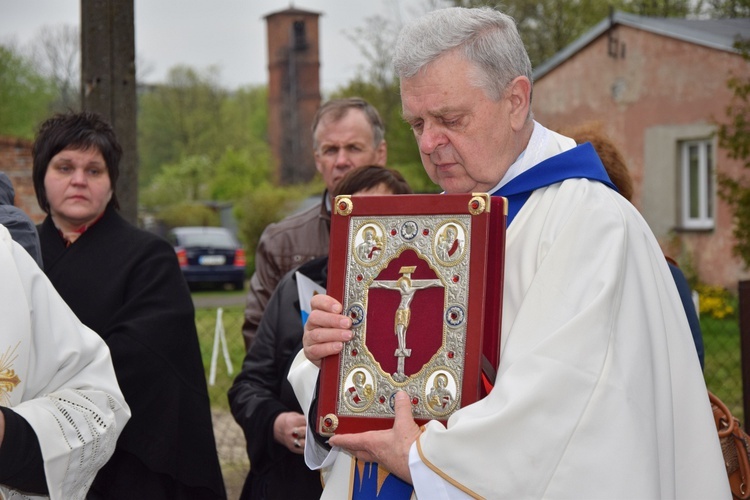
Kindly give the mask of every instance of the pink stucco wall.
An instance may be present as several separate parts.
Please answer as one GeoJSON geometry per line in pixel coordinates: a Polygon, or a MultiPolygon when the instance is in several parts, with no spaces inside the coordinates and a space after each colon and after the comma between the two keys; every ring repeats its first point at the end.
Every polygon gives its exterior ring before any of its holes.
{"type": "MultiPolygon", "coordinates": [[[[749,77],[750,65],[735,53],[709,48],[625,26],[617,25],[610,32],[617,41],[617,58],[609,56],[610,38],[606,33],[536,81],[534,86],[533,107],[536,118],[548,127],[558,130],[592,121],[601,123],[604,131],[617,142],[629,166],[635,183],[634,203],[641,211],[644,174],[644,143],[647,131],[650,127],[669,125],[711,124],[725,119],[725,110],[732,97],[726,83],[731,72],[749,77]]],[[[736,290],[738,280],[750,278],[741,261],[732,255],[733,238],[730,213],[726,204],[718,199],[714,230],[709,232],[672,231],[656,235],[666,252],[695,268],[701,281],[736,290]]],[[[716,171],[736,176],[742,171],[740,162],[729,160],[724,149],[716,151],[716,171]]]]}

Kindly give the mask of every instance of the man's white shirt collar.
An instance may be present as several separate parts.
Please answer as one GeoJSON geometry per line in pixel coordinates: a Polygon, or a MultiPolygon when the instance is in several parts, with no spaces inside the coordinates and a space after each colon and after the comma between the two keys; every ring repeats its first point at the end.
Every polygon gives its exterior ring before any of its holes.
{"type": "Polygon", "coordinates": [[[534,128],[532,134],[526,147],[516,160],[509,168],[498,184],[488,192],[493,193],[516,177],[534,166],[550,157],[550,142],[555,141],[560,148],[560,152],[569,150],[577,145],[574,140],[551,131],[539,123],[534,121],[534,128]]]}

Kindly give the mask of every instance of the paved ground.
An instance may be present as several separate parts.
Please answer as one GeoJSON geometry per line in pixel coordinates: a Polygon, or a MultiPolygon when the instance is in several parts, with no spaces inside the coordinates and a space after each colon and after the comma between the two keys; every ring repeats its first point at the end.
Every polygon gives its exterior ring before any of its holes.
{"type": "Polygon", "coordinates": [[[244,434],[229,412],[217,409],[212,409],[212,415],[215,436],[220,462],[229,500],[235,500],[239,498],[243,484],[249,468],[249,462],[246,451],[244,434]]]}
{"type": "Polygon", "coordinates": [[[245,305],[245,295],[231,294],[222,294],[218,293],[208,296],[203,296],[197,297],[193,296],[194,307],[199,308],[209,308],[224,307],[238,305],[245,305]]]}

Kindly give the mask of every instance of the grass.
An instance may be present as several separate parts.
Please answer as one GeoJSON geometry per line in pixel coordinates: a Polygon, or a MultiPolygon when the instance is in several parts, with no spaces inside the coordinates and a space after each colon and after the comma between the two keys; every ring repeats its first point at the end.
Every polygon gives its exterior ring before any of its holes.
{"type": "MultiPolygon", "coordinates": [[[[212,408],[219,408],[228,410],[227,391],[231,387],[234,377],[239,373],[245,354],[244,343],[241,331],[244,314],[244,305],[223,307],[222,321],[225,333],[229,355],[234,370],[232,375],[229,374],[220,344],[217,359],[215,384],[207,386],[212,408]]],[[[217,322],[217,307],[202,307],[196,309],[196,323],[205,373],[207,382],[209,380],[211,359],[217,322]]],[[[243,294],[242,290],[236,293],[243,294]]]]}
{"type": "Polygon", "coordinates": [[[731,412],[744,424],[744,415],[742,387],[741,358],[739,325],[736,317],[730,317],[722,319],[717,319],[704,315],[701,318],[701,326],[705,350],[705,364],[704,375],[708,389],[721,399],[728,407],[731,412]]]}

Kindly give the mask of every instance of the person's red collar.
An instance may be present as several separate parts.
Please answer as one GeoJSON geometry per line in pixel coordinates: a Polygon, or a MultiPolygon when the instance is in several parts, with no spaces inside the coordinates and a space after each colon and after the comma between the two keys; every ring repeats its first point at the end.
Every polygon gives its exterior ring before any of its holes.
{"type": "Polygon", "coordinates": [[[63,231],[60,227],[55,224],[56,229],[65,242],[66,246],[67,247],[74,243],[80,236],[94,225],[103,217],[105,210],[95,219],[89,224],[84,225],[76,229],[69,231],[63,231]]]}

